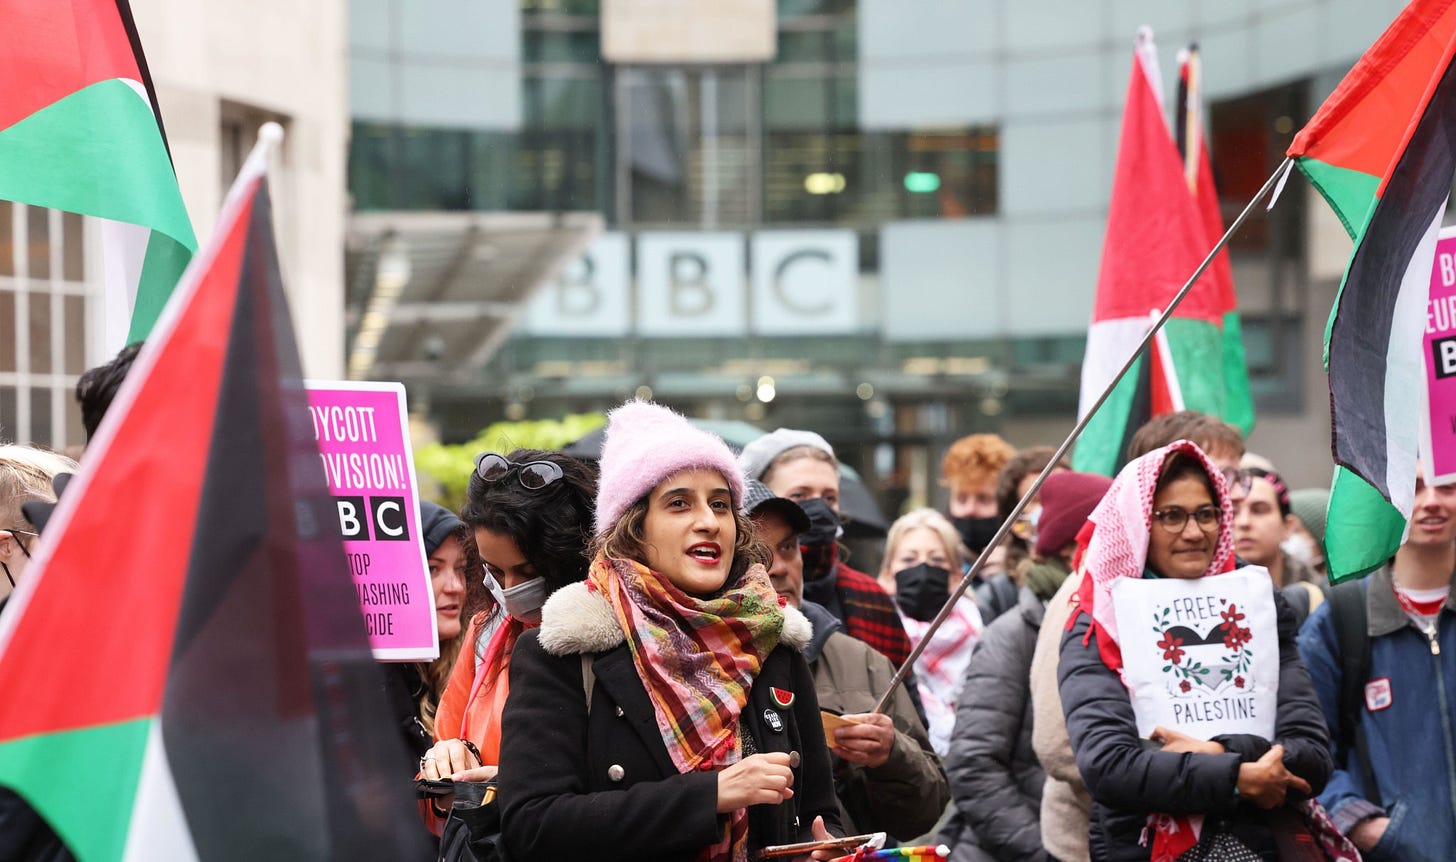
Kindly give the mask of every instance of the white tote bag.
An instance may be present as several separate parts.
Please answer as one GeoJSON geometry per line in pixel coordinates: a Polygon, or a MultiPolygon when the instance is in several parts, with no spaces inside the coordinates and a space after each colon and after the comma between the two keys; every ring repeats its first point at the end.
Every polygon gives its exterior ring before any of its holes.
{"type": "Polygon", "coordinates": [[[1197,579],[1121,579],[1111,588],[1124,666],[1124,681],[1129,687],[1139,735],[1146,738],[1159,725],[1205,740],[1224,734],[1247,733],[1273,739],[1278,695],[1279,653],[1276,612],[1270,575],[1263,567],[1249,566],[1230,573],[1197,579]]]}

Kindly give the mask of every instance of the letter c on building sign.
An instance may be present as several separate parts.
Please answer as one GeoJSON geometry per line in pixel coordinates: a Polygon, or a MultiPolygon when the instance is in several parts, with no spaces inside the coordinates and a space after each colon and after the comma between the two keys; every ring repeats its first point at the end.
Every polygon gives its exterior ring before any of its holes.
{"type": "Polygon", "coordinates": [[[712,288],[708,279],[709,267],[707,258],[695,252],[673,252],[668,259],[671,313],[677,317],[695,317],[704,315],[711,311],[714,305],[712,288]]]}
{"type": "MultiPolygon", "coordinates": [[[[774,272],[773,287],[776,296],[785,307],[796,314],[805,316],[826,314],[834,309],[832,296],[826,295],[820,303],[806,304],[798,301],[786,291],[785,276],[790,267],[801,261],[810,260],[820,261],[826,266],[832,264],[833,259],[829,253],[816,249],[806,249],[787,256],[779,263],[774,272]]],[[[827,277],[823,283],[828,284],[827,277]]]]}

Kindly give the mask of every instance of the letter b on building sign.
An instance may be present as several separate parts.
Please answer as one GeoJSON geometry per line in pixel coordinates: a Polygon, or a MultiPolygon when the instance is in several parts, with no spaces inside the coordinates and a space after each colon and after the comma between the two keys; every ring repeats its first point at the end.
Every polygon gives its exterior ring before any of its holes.
{"type": "Polygon", "coordinates": [[[751,248],[753,300],[752,328],[755,333],[768,335],[841,334],[854,332],[858,323],[858,260],[857,235],[849,230],[823,231],[759,231],[753,235],[751,248]]]}
{"type": "Polygon", "coordinates": [[[1433,363],[1435,378],[1442,379],[1456,375],[1456,336],[1444,337],[1446,338],[1435,339],[1430,342],[1434,362],[1433,363]]]}
{"type": "Polygon", "coordinates": [[[740,234],[721,232],[646,232],[639,235],[637,243],[638,307],[638,327],[641,335],[677,337],[700,335],[742,335],[746,326],[742,239],[740,234]]]}
{"type": "Polygon", "coordinates": [[[628,333],[630,321],[629,304],[630,270],[628,237],[621,233],[605,233],[595,239],[581,257],[565,266],[555,280],[545,285],[528,306],[523,332],[545,336],[621,336],[628,333]]]}

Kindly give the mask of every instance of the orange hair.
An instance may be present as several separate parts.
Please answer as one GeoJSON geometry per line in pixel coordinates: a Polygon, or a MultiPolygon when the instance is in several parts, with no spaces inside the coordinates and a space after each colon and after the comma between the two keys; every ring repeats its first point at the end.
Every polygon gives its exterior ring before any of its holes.
{"type": "Polygon", "coordinates": [[[975,487],[994,482],[1005,465],[1016,453],[1016,449],[996,434],[974,434],[959,439],[946,451],[941,470],[941,484],[950,487],[975,487]]]}

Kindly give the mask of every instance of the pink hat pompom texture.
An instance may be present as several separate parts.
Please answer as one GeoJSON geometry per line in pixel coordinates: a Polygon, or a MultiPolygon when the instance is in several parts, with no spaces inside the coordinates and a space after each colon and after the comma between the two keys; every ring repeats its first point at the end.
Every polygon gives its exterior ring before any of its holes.
{"type": "Polygon", "coordinates": [[[681,415],[665,407],[645,401],[633,400],[610,412],[601,458],[595,516],[597,534],[610,529],[634,503],[671,475],[686,469],[704,468],[718,471],[728,482],[735,508],[744,497],[744,477],[733,453],[719,437],[693,426],[681,415]]]}

